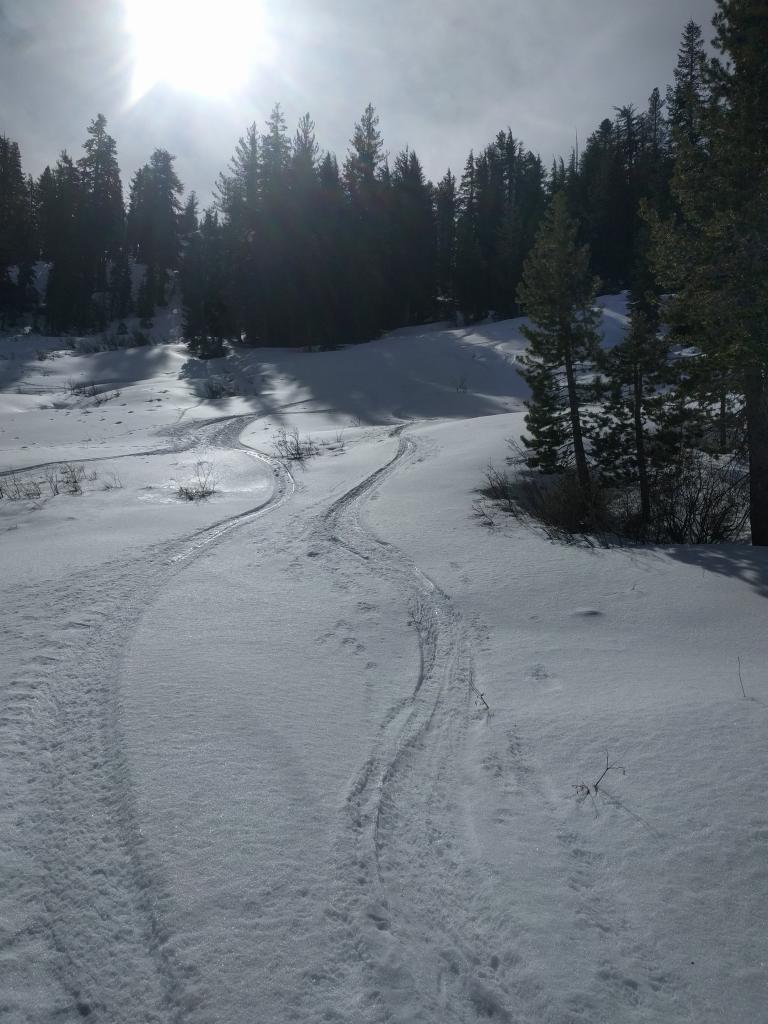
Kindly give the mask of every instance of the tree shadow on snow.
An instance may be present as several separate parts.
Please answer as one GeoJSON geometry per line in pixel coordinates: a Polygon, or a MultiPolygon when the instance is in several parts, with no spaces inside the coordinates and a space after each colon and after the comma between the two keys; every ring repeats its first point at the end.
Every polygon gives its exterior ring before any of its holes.
{"type": "Polygon", "coordinates": [[[768,598],[768,548],[763,548],[737,544],[682,546],[665,549],[669,556],[679,561],[719,575],[736,578],[748,584],[760,595],[768,598]]]}
{"type": "Polygon", "coordinates": [[[490,345],[468,345],[458,330],[422,329],[394,334],[375,341],[330,352],[312,353],[288,349],[239,349],[234,353],[245,363],[258,364],[263,387],[258,400],[277,409],[305,414],[335,414],[341,419],[378,426],[404,419],[470,418],[520,410],[529,391],[516,369],[515,357],[490,345]]]}

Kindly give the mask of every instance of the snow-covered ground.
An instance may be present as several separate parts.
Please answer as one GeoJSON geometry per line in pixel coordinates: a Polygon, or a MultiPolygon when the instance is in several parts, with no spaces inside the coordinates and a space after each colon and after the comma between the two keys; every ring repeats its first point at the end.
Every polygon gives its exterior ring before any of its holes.
{"type": "MultiPolygon", "coordinates": [[[[523,344],[517,320],[465,329],[411,329],[362,346],[325,353],[242,350],[206,367],[175,344],[84,356],[58,352],[48,339],[0,339],[0,470],[40,484],[40,496],[0,501],[3,658],[0,697],[0,1021],[134,1022],[510,1022],[548,1024],[760,1022],[768,1019],[767,558],[749,547],[590,550],[560,546],[500,516],[491,530],[471,512],[489,458],[502,463],[508,438],[521,434],[524,387],[514,365],[523,344]],[[295,428],[313,437],[320,453],[302,466],[283,466],[273,458],[276,432],[295,428]],[[198,463],[213,463],[218,491],[204,502],[182,501],[177,487],[195,480],[198,463]],[[53,494],[45,478],[66,461],[84,464],[83,494],[53,494]],[[575,786],[599,779],[607,755],[620,766],[582,799],[575,786]]],[[[622,301],[609,297],[604,320],[609,344],[624,330],[622,301]]]]}

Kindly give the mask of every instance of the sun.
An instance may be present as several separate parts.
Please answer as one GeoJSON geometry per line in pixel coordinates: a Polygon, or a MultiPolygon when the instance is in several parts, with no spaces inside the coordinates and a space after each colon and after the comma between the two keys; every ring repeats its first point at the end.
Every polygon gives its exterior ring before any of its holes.
{"type": "Polygon", "coordinates": [[[134,59],[133,100],[138,100],[161,81],[177,89],[194,92],[207,97],[229,97],[244,86],[254,66],[264,57],[266,40],[258,0],[125,0],[127,29],[133,40],[134,59]]]}

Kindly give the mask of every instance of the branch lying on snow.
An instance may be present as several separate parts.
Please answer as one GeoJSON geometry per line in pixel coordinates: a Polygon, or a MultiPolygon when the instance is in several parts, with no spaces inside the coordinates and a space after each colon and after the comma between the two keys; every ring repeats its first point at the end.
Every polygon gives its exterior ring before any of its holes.
{"type": "Polygon", "coordinates": [[[470,681],[470,689],[476,699],[476,704],[478,708],[482,705],[482,709],[490,712],[490,707],[487,702],[484,695],[476,686],[474,682],[470,681]]]}
{"type": "Polygon", "coordinates": [[[596,781],[590,785],[582,782],[574,786],[576,793],[576,797],[579,802],[583,801],[589,796],[594,798],[598,791],[600,784],[608,773],[613,770],[620,771],[623,775],[627,773],[624,767],[616,762],[610,762],[608,752],[606,749],[606,763],[604,769],[596,781]]]}

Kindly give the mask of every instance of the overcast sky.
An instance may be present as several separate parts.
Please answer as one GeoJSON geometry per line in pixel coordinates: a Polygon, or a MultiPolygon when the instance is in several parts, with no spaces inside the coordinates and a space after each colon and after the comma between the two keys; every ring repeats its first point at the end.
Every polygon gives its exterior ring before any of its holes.
{"type": "MultiPolygon", "coordinates": [[[[157,146],[172,150],[183,183],[208,198],[217,173],[226,164],[238,137],[252,120],[262,124],[276,100],[281,102],[291,129],[304,110],[313,114],[320,144],[343,158],[354,123],[369,99],[377,108],[386,147],[393,154],[407,144],[417,151],[429,176],[437,180],[449,166],[459,174],[470,148],[485,146],[499,129],[508,127],[548,164],[554,155],[567,155],[577,135],[582,142],[615,105],[631,102],[643,107],[652,88],[670,82],[683,25],[691,17],[702,25],[708,41],[715,0],[388,0],[262,0],[264,42],[246,85],[226,99],[211,99],[159,84],[137,102],[131,102],[134,44],[126,29],[125,0],[0,0],[0,132],[19,142],[25,171],[37,174],[64,148],[78,156],[87,124],[98,111],[106,114],[126,181],[157,146]]],[[[216,20],[219,1],[187,0],[207,17],[216,20]]]]}

